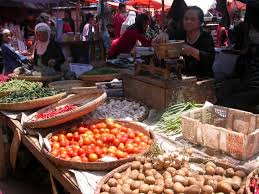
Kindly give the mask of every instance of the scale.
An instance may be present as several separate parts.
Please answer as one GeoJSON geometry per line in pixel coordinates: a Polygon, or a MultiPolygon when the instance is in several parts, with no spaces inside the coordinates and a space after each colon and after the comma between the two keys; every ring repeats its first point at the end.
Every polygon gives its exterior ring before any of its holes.
{"type": "Polygon", "coordinates": [[[166,80],[170,79],[170,76],[173,71],[176,74],[178,79],[182,79],[182,73],[181,73],[184,66],[184,60],[180,53],[181,53],[182,46],[184,43],[184,41],[178,40],[170,40],[169,42],[160,44],[153,44],[152,47],[148,48],[147,47],[143,48],[140,47],[136,48],[135,62],[136,61],[137,61],[135,71],[135,75],[139,75],[143,72],[147,72],[151,74],[152,75],[158,75],[164,79],[166,80]],[[142,60],[137,60],[138,54],[142,60]]]}

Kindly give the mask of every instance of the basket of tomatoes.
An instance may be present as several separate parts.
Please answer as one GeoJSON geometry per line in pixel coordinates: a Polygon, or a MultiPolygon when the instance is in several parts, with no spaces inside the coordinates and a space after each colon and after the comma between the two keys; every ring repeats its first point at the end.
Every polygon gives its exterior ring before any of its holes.
{"type": "Polygon", "coordinates": [[[122,165],[123,164],[134,160],[136,156],[147,153],[154,140],[154,134],[145,127],[139,123],[120,120],[102,119],[84,122],[73,128],[73,129],[57,131],[46,136],[45,145],[48,141],[50,145],[44,146],[43,150],[49,159],[55,163],[56,165],[68,168],[83,170],[110,170],[122,165]]]}

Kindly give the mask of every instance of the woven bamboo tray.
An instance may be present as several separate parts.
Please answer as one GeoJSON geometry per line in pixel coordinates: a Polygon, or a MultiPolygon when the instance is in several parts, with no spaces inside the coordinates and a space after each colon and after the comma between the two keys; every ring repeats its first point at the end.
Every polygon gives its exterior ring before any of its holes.
{"type": "Polygon", "coordinates": [[[27,76],[21,75],[9,74],[8,76],[14,79],[24,80],[29,81],[46,82],[56,81],[57,80],[61,79],[63,75],[62,74],[58,74],[54,76],[27,76]]]}
{"type": "MultiPolygon", "coordinates": [[[[124,171],[129,167],[131,166],[131,163],[129,162],[113,170],[107,174],[102,178],[98,184],[94,194],[99,194],[101,193],[101,189],[104,184],[111,178],[112,178],[115,173],[119,173],[124,171]]],[[[216,165],[225,169],[229,168],[233,168],[235,170],[242,170],[246,171],[245,169],[237,168],[236,166],[228,164],[217,162],[213,161],[216,165]]],[[[209,161],[203,158],[190,158],[190,162],[193,163],[201,164],[202,163],[208,162],[209,161]]]]}
{"type": "Polygon", "coordinates": [[[119,73],[115,73],[113,74],[94,75],[82,75],[78,78],[84,81],[97,82],[101,82],[110,81],[116,78],[119,79],[121,78],[121,74],[119,73]]]}
{"type": "Polygon", "coordinates": [[[49,83],[48,85],[50,88],[63,89],[67,89],[67,90],[77,87],[86,87],[87,85],[87,83],[80,80],[65,80],[63,81],[57,81],[49,83]]]}
{"type": "Polygon", "coordinates": [[[62,99],[66,94],[66,92],[65,92],[52,96],[36,99],[28,101],[13,103],[0,103],[0,110],[15,111],[19,111],[30,110],[47,106],[56,102],[62,99]]]}
{"type": "Polygon", "coordinates": [[[145,113],[141,116],[136,119],[136,121],[142,122],[143,121],[147,118],[149,114],[149,110],[147,106],[141,102],[139,102],[135,100],[130,98],[118,97],[110,97],[106,100],[109,102],[111,100],[119,100],[121,101],[126,100],[132,102],[136,102],[138,103],[145,108],[145,113]]]}
{"type": "MultiPolygon", "coordinates": [[[[20,91],[19,89],[15,90],[11,90],[2,92],[0,92],[0,97],[3,97],[8,95],[13,92],[20,91]]],[[[44,85],[40,82],[38,82],[39,87],[42,87],[44,85]]]]}
{"type": "MultiPolygon", "coordinates": [[[[88,170],[96,170],[98,171],[111,170],[128,162],[134,161],[137,155],[132,156],[126,159],[121,159],[116,161],[108,162],[75,162],[69,161],[52,156],[46,149],[47,148],[43,148],[43,152],[45,153],[49,160],[50,160],[58,166],[64,167],[69,169],[88,170]]],[[[141,132],[143,133],[153,140],[154,140],[154,136],[153,132],[150,131],[141,125],[137,123],[133,122],[129,122],[121,120],[115,120],[115,122],[120,124],[126,127],[128,127],[141,132]]],[[[95,120],[89,121],[86,123],[95,123],[100,122],[105,120],[103,119],[99,119],[101,120],[95,120]]],[[[55,133],[51,133],[45,137],[48,139],[49,139],[53,136],[52,135],[57,133],[56,131],[55,133]]],[[[146,152],[139,154],[142,155],[146,153],[146,152]]]]}
{"type": "Polygon", "coordinates": [[[61,100],[61,101],[39,110],[31,115],[25,120],[23,124],[25,127],[32,128],[45,128],[55,126],[73,120],[82,116],[94,110],[104,102],[107,96],[105,92],[103,90],[97,89],[93,89],[95,90],[90,90],[81,94],[73,95],[64,99],[61,100]],[[38,121],[31,121],[36,114],[45,112],[51,109],[56,109],[54,108],[68,104],[74,104],[78,106],[78,107],[72,110],[55,116],[47,119],[43,119],[38,121]]]}
{"type": "Polygon", "coordinates": [[[253,194],[250,189],[250,181],[253,176],[257,173],[259,174],[259,166],[258,168],[251,172],[247,177],[246,184],[246,189],[245,187],[246,191],[246,194],[253,194]]]}

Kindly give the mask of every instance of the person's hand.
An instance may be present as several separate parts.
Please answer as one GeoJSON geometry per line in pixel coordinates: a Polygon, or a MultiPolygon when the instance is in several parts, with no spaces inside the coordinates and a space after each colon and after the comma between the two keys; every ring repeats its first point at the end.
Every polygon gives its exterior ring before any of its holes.
{"type": "Polygon", "coordinates": [[[186,44],[185,43],[182,47],[182,52],[180,53],[187,56],[191,56],[199,60],[199,50],[186,44]]]}
{"type": "Polygon", "coordinates": [[[27,57],[28,61],[32,62],[34,60],[34,56],[32,55],[28,56],[27,57]]]}
{"type": "Polygon", "coordinates": [[[20,53],[25,56],[29,56],[33,54],[27,50],[24,51],[20,53]]]}
{"type": "Polygon", "coordinates": [[[55,59],[50,59],[48,62],[48,66],[53,67],[54,67],[56,62],[55,59]]]}
{"type": "Polygon", "coordinates": [[[161,32],[161,33],[157,35],[157,37],[153,39],[152,44],[158,44],[165,43],[169,41],[169,37],[167,33],[163,32],[161,32]]]}

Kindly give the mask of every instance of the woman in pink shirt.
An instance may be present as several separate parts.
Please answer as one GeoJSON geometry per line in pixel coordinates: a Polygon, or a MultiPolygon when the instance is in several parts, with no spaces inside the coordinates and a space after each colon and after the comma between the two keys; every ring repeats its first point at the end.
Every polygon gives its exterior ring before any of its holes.
{"type": "Polygon", "coordinates": [[[115,38],[116,38],[120,37],[120,33],[122,24],[126,19],[126,14],[125,16],[126,10],[126,5],[122,3],[119,4],[119,9],[115,14],[113,17],[113,23],[115,38]]]}

